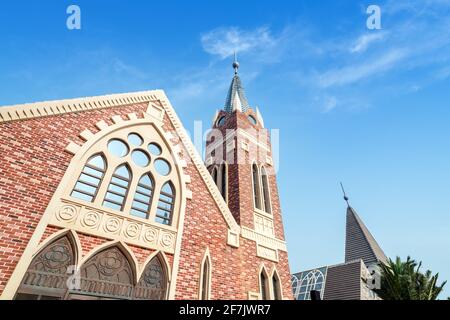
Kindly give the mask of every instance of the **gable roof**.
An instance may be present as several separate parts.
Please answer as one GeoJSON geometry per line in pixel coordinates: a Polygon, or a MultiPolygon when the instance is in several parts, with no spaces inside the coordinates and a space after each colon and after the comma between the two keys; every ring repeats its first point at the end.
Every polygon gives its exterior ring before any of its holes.
{"type": "Polygon", "coordinates": [[[345,254],[345,263],[354,260],[362,259],[366,265],[381,262],[386,262],[387,259],[383,251],[356,212],[351,206],[348,205],[346,217],[346,231],[345,254]]]}
{"type": "Polygon", "coordinates": [[[146,103],[150,104],[155,101],[160,101],[163,108],[173,125],[177,134],[188,153],[190,158],[196,167],[223,216],[230,230],[236,234],[240,234],[240,228],[222,197],[210,175],[200,155],[187,134],[179,118],[163,90],[152,90],[148,91],[108,95],[71,99],[50,101],[0,107],[0,123],[44,117],[68,113],[72,113],[120,106],[138,103],[146,103]]]}

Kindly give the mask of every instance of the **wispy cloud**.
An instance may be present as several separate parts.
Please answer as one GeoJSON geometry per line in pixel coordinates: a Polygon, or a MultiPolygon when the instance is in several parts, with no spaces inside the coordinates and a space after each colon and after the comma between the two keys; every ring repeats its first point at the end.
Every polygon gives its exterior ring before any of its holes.
{"type": "Polygon", "coordinates": [[[234,51],[241,53],[260,50],[261,49],[266,50],[276,45],[277,41],[271,34],[268,27],[260,27],[254,30],[243,30],[237,27],[230,27],[226,28],[225,27],[212,30],[202,35],[201,40],[203,48],[208,54],[219,56],[222,60],[232,55],[234,51]]]}
{"type": "Polygon", "coordinates": [[[375,57],[359,65],[353,66],[347,66],[340,68],[331,70],[319,76],[319,83],[321,87],[325,88],[333,86],[341,86],[351,84],[369,77],[386,71],[392,68],[399,61],[407,56],[407,50],[395,49],[377,58],[375,57]]]}
{"type": "Polygon", "coordinates": [[[365,34],[359,37],[350,49],[351,54],[352,53],[360,53],[366,51],[370,44],[376,41],[381,40],[385,38],[386,33],[382,32],[375,32],[377,33],[373,33],[365,34]]]}

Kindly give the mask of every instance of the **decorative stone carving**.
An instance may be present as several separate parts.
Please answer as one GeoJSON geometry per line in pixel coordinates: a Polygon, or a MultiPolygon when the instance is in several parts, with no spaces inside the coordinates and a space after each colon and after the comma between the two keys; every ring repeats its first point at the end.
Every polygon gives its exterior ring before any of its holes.
{"type": "Polygon", "coordinates": [[[61,208],[57,214],[57,218],[63,221],[71,221],[75,219],[77,217],[78,213],[78,208],[72,205],[66,205],[62,207],[61,208]]]}
{"type": "Polygon", "coordinates": [[[175,247],[176,231],[169,227],[149,221],[144,223],[141,219],[105,208],[84,205],[77,201],[70,198],[63,198],[50,223],[53,225],[78,231],[96,236],[98,236],[113,240],[118,240],[127,243],[143,247],[157,250],[161,250],[168,253],[174,253],[175,247]]]}
{"type": "Polygon", "coordinates": [[[94,211],[88,211],[84,216],[82,220],[82,224],[87,227],[90,228],[95,228],[97,227],[99,223],[101,218],[99,213],[94,211]]]}
{"type": "Polygon", "coordinates": [[[257,256],[270,260],[277,262],[278,262],[278,251],[274,249],[269,248],[259,245],[257,245],[257,256]]]}
{"type": "Polygon", "coordinates": [[[167,233],[163,233],[161,237],[161,244],[163,247],[170,248],[174,243],[174,238],[173,234],[167,233]]]}
{"type": "Polygon", "coordinates": [[[127,227],[125,229],[125,236],[129,238],[134,239],[138,236],[140,232],[140,228],[138,224],[134,223],[129,223],[127,227]]]}
{"type": "Polygon", "coordinates": [[[104,225],[105,232],[106,231],[114,234],[118,232],[121,226],[121,220],[115,217],[108,217],[104,225]]]}
{"type": "Polygon", "coordinates": [[[158,236],[158,232],[157,230],[152,228],[148,228],[145,232],[144,234],[144,238],[148,243],[155,244],[157,243],[158,236]]]}

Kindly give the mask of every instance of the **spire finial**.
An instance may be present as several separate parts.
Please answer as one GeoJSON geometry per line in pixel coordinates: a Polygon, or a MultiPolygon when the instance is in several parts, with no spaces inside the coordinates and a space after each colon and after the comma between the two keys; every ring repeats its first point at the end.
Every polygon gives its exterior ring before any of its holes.
{"type": "Polygon", "coordinates": [[[341,187],[344,197],[344,199],[349,207],[350,207],[349,202],[349,198],[346,193],[343,185],[341,181],[340,183],[341,187]]]}
{"type": "Polygon", "coordinates": [[[239,62],[237,60],[237,54],[235,50],[234,52],[234,58],[233,67],[235,71],[235,74],[239,73],[238,72],[239,66],[239,62]]]}

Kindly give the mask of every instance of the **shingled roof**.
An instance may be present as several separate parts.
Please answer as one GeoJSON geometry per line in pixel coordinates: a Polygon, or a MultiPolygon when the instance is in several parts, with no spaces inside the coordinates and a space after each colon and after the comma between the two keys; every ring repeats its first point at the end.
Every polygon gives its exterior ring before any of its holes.
{"type": "Polygon", "coordinates": [[[348,262],[353,260],[362,259],[366,265],[368,265],[380,262],[386,262],[387,259],[383,251],[356,212],[351,206],[348,205],[346,219],[346,232],[345,255],[345,261],[348,262]]]}

